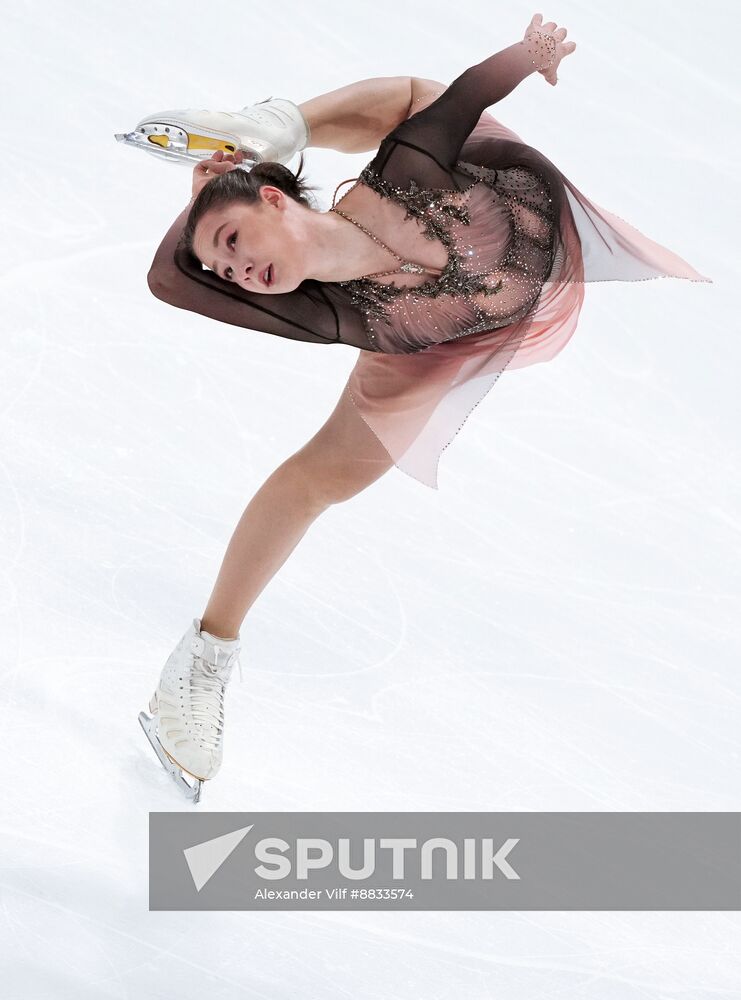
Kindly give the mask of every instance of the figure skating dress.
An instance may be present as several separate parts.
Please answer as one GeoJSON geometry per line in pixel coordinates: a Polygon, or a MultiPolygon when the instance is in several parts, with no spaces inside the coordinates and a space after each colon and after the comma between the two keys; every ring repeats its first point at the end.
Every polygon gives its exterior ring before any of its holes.
{"type": "Polygon", "coordinates": [[[464,72],[440,97],[393,129],[334,209],[390,250],[388,272],[344,282],[304,281],[293,293],[254,294],[208,270],[179,244],[188,209],[176,219],[158,250],[148,277],[152,292],[169,303],[237,326],[305,342],[346,344],[360,351],[344,389],[399,469],[435,489],[440,456],[502,372],[550,360],[562,350],[575,331],[587,281],[634,281],[666,276],[710,282],[683,259],[587,198],[549,159],[484,110],[513,88],[494,56],[464,72]],[[374,219],[372,230],[362,219],[374,219]]]}

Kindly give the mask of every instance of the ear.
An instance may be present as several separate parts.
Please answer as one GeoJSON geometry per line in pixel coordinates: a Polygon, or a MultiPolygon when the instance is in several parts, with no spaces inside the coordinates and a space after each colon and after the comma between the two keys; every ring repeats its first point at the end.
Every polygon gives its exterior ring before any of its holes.
{"type": "Polygon", "coordinates": [[[265,184],[260,187],[260,196],[261,200],[270,205],[278,205],[287,197],[281,189],[273,185],[265,184]]]}

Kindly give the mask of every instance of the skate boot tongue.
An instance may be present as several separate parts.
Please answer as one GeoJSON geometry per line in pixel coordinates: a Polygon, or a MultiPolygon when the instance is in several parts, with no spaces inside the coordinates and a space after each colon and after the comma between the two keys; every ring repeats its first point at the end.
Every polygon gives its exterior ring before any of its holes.
{"type": "Polygon", "coordinates": [[[234,663],[236,662],[240,673],[240,682],[242,681],[241,664],[239,660],[239,654],[241,646],[241,640],[239,636],[230,640],[220,638],[200,628],[200,620],[194,619],[193,625],[195,633],[191,641],[191,651],[204,662],[206,669],[213,675],[218,676],[225,682],[229,680],[234,663]]]}

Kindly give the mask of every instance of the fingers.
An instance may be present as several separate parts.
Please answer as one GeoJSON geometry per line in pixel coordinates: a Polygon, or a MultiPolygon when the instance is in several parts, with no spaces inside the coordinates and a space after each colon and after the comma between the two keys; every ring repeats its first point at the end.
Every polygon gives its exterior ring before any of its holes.
{"type": "Polygon", "coordinates": [[[543,15],[539,13],[534,13],[525,35],[530,31],[536,29],[543,34],[550,34],[556,44],[554,66],[539,71],[550,84],[554,86],[558,83],[557,71],[558,63],[567,55],[571,54],[576,48],[575,42],[565,41],[568,30],[564,27],[558,27],[554,21],[543,22],[543,15]]]}
{"type": "Polygon", "coordinates": [[[231,154],[222,155],[217,160],[214,156],[198,165],[198,169],[207,174],[218,175],[225,173],[237,168],[237,164],[231,154]]]}
{"type": "Polygon", "coordinates": [[[216,150],[210,157],[199,162],[194,169],[193,176],[193,193],[195,197],[212,179],[233,170],[238,169],[238,165],[245,158],[242,150],[237,150],[235,154],[227,153],[222,150],[216,150]]]}
{"type": "Polygon", "coordinates": [[[539,13],[535,13],[532,18],[529,27],[537,27],[539,30],[552,33],[555,40],[562,42],[568,33],[566,27],[557,28],[556,22],[550,21],[543,23],[543,16],[539,13]]]}
{"type": "Polygon", "coordinates": [[[238,163],[242,162],[244,155],[242,150],[237,150],[235,154],[230,153],[226,153],[221,149],[217,149],[212,155],[210,159],[214,162],[218,162],[229,161],[238,163]]]}

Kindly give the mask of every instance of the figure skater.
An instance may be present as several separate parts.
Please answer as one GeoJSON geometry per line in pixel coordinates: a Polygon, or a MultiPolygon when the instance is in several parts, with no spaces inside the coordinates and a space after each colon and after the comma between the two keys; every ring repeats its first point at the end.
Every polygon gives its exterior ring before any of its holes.
{"type": "Polygon", "coordinates": [[[405,76],[362,81],[298,105],[272,98],[244,111],[265,128],[264,160],[245,171],[242,153],[219,150],[194,168],[192,201],[171,227],[156,253],[148,278],[152,293],[169,304],[252,330],[319,344],[340,343],[359,349],[357,361],[332,413],[313,437],[269,476],[246,507],[231,539],[206,610],[190,626],[167,661],[141,723],[162,764],[194,801],[222,764],[225,690],[240,653],[240,627],[249,609],[320,513],[369,487],[394,465],[435,489],[439,456],[503,371],[548,360],[562,350],[575,329],[587,280],[642,280],[666,275],[709,282],[684,260],[585,197],[550,160],[485,111],[535,72],[555,86],[560,62],[577,48],[565,31],[535,13],[521,40],[466,70],[450,85],[405,76]],[[352,153],[377,148],[377,153],[342,198],[325,213],[312,206],[301,165],[296,175],[280,162],[309,145],[352,153]],[[274,140],[265,124],[272,114],[274,140]]]}

